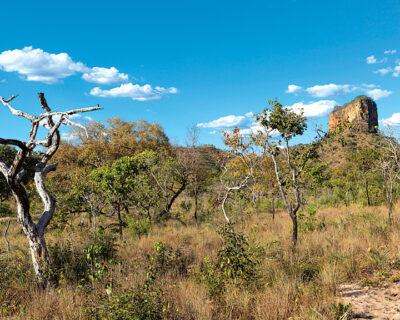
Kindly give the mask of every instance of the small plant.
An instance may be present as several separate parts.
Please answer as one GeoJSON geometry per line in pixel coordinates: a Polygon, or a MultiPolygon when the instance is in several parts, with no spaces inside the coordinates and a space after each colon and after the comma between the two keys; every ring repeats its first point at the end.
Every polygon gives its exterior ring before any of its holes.
{"type": "Polygon", "coordinates": [[[227,224],[217,229],[217,233],[223,238],[224,243],[223,247],[219,250],[216,259],[205,258],[198,272],[198,279],[202,282],[206,284],[209,293],[211,297],[216,297],[222,294],[225,290],[227,284],[231,284],[243,286],[257,287],[260,283],[260,256],[266,253],[262,250],[258,250],[258,247],[254,248],[250,247],[246,235],[234,230],[232,224],[227,224]]]}
{"type": "Polygon", "coordinates": [[[350,304],[345,304],[340,302],[334,305],[334,315],[336,320],[347,320],[352,319],[352,310],[351,312],[352,305],[350,304]]]}
{"type": "Polygon", "coordinates": [[[135,236],[139,238],[142,236],[148,235],[149,232],[151,228],[151,226],[150,222],[148,218],[145,218],[141,219],[132,219],[128,221],[128,232],[133,236],[135,236]]]}
{"type": "Polygon", "coordinates": [[[315,206],[316,205],[309,205],[306,209],[306,214],[302,213],[300,213],[298,218],[299,220],[299,229],[304,232],[311,232],[315,230],[320,230],[324,228],[325,228],[325,222],[323,221],[318,221],[317,216],[317,210],[315,206]]]}
{"type": "Polygon", "coordinates": [[[161,274],[171,273],[175,276],[181,275],[186,275],[188,271],[188,266],[193,260],[193,254],[186,254],[179,248],[174,249],[167,245],[162,241],[154,243],[154,254],[149,255],[150,265],[151,270],[152,270],[158,274],[163,275],[161,274]]]}
{"type": "Polygon", "coordinates": [[[8,217],[13,215],[13,211],[10,207],[8,203],[4,202],[0,202],[0,218],[4,217],[8,217]]]}
{"type": "Polygon", "coordinates": [[[141,320],[161,320],[168,311],[170,305],[165,300],[165,294],[161,288],[157,285],[154,273],[149,272],[144,283],[128,290],[122,293],[110,295],[108,294],[104,294],[97,297],[97,301],[88,307],[86,311],[89,319],[95,319],[124,320],[124,319],[141,320]]]}

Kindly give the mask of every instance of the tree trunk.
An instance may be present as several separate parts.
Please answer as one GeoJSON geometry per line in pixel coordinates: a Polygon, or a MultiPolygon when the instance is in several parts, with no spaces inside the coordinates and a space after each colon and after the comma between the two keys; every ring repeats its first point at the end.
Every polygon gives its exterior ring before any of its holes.
{"type": "Polygon", "coordinates": [[[121,216],[121,208],[119,202],[117,205],[117,212],[119,224],[119,232],[120,240],[124,239],[123,238],[123,222],[121,216]]]}
{"type": "Polygon", "coordinates": [[[275,202],[274,195],[272,192],[271,197],[272,213],[273,220],[275,220],[275,202]]]}
{"type": "Polygon", "coordinates": [[[297,244],[298,236],[298,227],[297,218],[297,214],[291,214],[292,222],[293,226],[292,237],[292,242],[293,248],[295,248],[297,244]]]}
{"type": "Polygon", "coordinates": [[[196,191],[194,195],[195,205],[194,217],[197,225],[198,222],[198,218],[197,214],[198,208],[198,196],[196,191]]]}
{"type": "Polygon", "coordinates": [[[388,224],[391,225],[392,225],[392,217],[393,205],[392,201],[389,201],[388,206],[388,224]]]}
{"type": "Polygon", "coordinates": [[[365,180],[365,188],[367,200],[367,205],[370,206],[371,206],[369,191],[369,184],[367,178],[365,180]]]}
{"type": "Polygon", "coordinates": [[[39,285],[44,289],[46,288],[48,284],[45,275],[45,273],[50,264],[45,238],[37,232],[30,233],[32,232],[26,234],[29,242],[32,260],[36,278],[39,285]]]}

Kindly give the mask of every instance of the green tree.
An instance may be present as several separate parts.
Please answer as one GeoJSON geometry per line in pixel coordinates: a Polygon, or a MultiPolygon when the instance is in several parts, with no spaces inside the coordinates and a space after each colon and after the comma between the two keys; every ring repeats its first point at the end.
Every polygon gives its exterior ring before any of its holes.
{"type": "Polygon", "coordinates": [[[120,238],[122,239],[123,235],[123,226],[124,224],[121,213],[121,208],[126,208],[132,200],[132,194],[137,184],[136,176],[138,173],[138,161],[133,157],[123,157],[110,164],[109,164],[94,170],[89,174],[89,178],[102,190],[106,200],[113,208],[117,214],[118,220],[120,238]]]}
{"type": "Polygon", "coordinates": [[[303,112],[297,113],[288,108],[284,108],[277,100],[270,100],[269,104],[271,108],[266,108],[263,113],[257,115],[257,120],[263,128],[268,149],[273,161],[275,174],[283,202],[292,221],[293,228],[292,233],[292,243],[294,248],[297,244],[298,234],[297,213],[301,205],[301,201],[299,179],[308,160],[316,155],[316,143],[312,143],[311,145],[302,147],[298,146],[294,147],[289,146],[289,141],[296,136],[303,134],[307,127],[306,118],[303,114],[303,112]],[[279,136],[274,137],[277,133],[279,136]]]}

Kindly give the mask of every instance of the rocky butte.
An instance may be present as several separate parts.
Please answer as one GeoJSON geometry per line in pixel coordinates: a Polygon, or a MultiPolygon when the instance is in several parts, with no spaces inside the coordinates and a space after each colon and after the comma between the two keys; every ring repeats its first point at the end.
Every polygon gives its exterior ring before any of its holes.
{"type": "Polygon", "coordinates": [[[347,103],[342,106],[336,107],[331,113],[329,119],[329,131],[333,131],[340,124],[338,123],[348,122],[356,126],[357,129],[363,132],[367,132],[376,133],[378,128],[378,119],[377,106],[373,99],[369,97],[365,96],[359,96],[347,103]]]}

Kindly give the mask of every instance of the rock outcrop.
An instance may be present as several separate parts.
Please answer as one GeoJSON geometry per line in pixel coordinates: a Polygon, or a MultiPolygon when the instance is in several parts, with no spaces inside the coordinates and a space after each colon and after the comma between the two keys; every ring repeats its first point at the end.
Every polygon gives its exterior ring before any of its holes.
{"type": "Polygon", "coordinates": [[[378,119],[377,106],[375,102],[371,98],[364,96],[358,96],[350,102],[343,105],[335,108],[331,113],[329,119],[329,131],[333,131],[340,124],[338,123],[349,122],[350,123],[361,131],[366,132],[376,133],[378,126],[378,119]]]}

